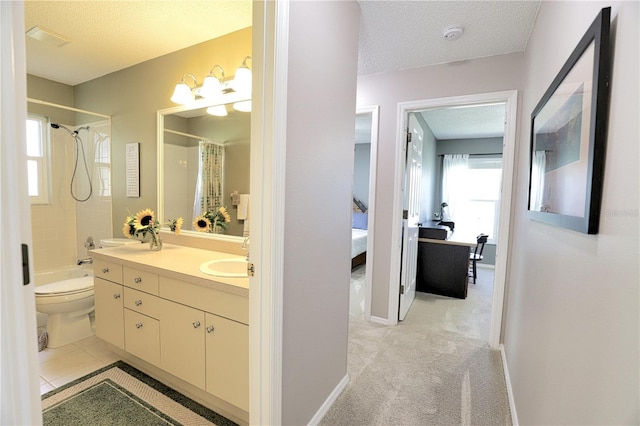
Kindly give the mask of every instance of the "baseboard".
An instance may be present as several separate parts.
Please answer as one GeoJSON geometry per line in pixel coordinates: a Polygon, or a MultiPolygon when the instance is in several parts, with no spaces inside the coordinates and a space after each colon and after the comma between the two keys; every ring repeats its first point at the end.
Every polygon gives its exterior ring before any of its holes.
{"type": "Polygon", "coordinates": [[[509,374],[504,346],[503,344],[500,344],[500,350],[505,379],[509,404],[510,408],[512,424],[514,426],[519,426],[513,391],[509,374]]]}
{"type": "Polygon", "coordinates": [[[385,325],[389,325],[389,323],[387,319],[374,316],[370,316],[370,321],[376,323],[385,325]]]}
{"type": "Polygon", "coordinates": [[[313,417],[308,424],[314,426],[319,424],[326,414],[345,388],[349,382],[349,378],[347,374],[343,378],[334,389],[316,413],[313,417]]]}

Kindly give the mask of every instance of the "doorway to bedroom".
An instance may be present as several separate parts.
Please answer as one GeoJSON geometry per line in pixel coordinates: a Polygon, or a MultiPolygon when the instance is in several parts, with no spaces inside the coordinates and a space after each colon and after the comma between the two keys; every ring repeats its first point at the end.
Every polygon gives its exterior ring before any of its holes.
{"type": "Polygon", "coordinates": [[[373,231],[374,227],[375,183],[377,156],[378,128],[378,106],[357,108],[355,127],[354,154],[352,232],[350,299],[350,316],[361,319],[370,317],[372,265],[366,258],[373,259],[374,241],[373,231]]]}

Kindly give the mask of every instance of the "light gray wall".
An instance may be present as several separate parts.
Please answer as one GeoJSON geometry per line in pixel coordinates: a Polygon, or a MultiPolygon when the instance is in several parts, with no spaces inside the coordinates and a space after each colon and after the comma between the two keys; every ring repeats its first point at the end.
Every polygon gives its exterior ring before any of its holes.
{"type": "Polygon", "coordinates": [[[351,206],[354,153],[358,40],[360,9],[357,2],[296,2],[290,2],[289,53],[287,95],[287,123],[285,199],[283,344],[282,423],[286,425],[303,425],[309,422],[346,374],[347,360],[349,284],[350,280],[351,206]]]}
{"type": "Polygon", "coordinates": [[[639,112],[639,2],[542,2],[525,56],[525,75],[516,166],[513,231],[504,335],[505,352],[520,424],[640,424],[639,405],[639,221],[638,160],[640,155],[638,122],[639,112]],[[588,235],[534,221],[526,217],[528,187],[530,114],[601,8],[612,5],[612,36],[613,46],[609,119],[599,235],[588,235]]]}
{"type": "Polygon", "coordinates": [[[380,105],[379,137],[376,198],[376,248],[373,261],[372,308],[372,315],[376,317],[386,319],[388,314],[389,298],[389,286],[392,281],[397,285],[398,277],[390,277],[390,268],[393,249],[398,244],[391,241],[391,227],[394,187],[397,122],[397,106],[399,102],[510,90],[522,89],[523,53],[514,53],[461,62],[365,76],[358,78],[358,97],[357,101],[359,106],[380,105]]]}
{"type": "Polygon", "coordinates": [[[353,187],[354,197],[363,203],[368,209],[369,203],[369,189],[370,167],[370,160],[371,144],[361,143],[363,144],[355,144],[355,151],[353,187]]]}

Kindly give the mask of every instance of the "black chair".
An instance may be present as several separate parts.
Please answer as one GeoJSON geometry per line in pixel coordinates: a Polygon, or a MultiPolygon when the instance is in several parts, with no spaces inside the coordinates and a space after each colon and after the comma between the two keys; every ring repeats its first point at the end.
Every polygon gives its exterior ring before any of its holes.
{"type": "Polygon", "coordinates": [[[488,239],[488,235],[484,234],[477,235],[477,244],[474,250],[474,252],[470,253],[470,258],[471,266],[470,264],[471,269],[470,274],[473,278],[473,284],[476,284],[477,274],[477,267],[476,262],[483,260],[483,254],[484,246],[488,239]]]}

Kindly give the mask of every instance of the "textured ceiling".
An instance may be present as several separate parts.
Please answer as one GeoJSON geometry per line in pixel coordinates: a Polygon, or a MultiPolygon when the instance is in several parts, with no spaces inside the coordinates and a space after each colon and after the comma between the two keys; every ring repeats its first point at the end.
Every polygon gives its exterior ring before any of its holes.
{"type": "Polygon", "coordinates": [[[35,26],[41,26],[70,38],[71,42],[58,48],[26,37],[27,73],[71,85],[75,85],[107,74],[229,33],[252,25],[252,0],[198,1],[157,1],[142,0],[138,1],[25,1],[25,31],[35,26]]]}
{"type": "Polygon", "coordinates": [[[540,1],[370,1],[360,0],[362,14],[360,36],[358,74],[363,75],[411,68],[442,63],[461,61],[481,57],[524,51],[540,5],[540,1]],[[464,34],[458,40],[448,41],[443,38],[443,30],[450,26],[460,26],[464,28],[464,34]]]}
{"type": "Polygon", "coordinates": [[[442,108],[423,111],[422,114],[432,131],[437,140],[496,137],[502,137],[504,133],[505,104],[495,104],[493,105],[442,108]]]}

